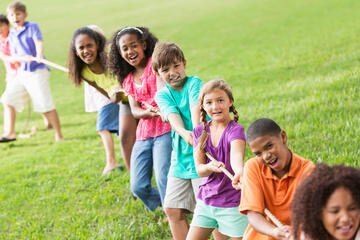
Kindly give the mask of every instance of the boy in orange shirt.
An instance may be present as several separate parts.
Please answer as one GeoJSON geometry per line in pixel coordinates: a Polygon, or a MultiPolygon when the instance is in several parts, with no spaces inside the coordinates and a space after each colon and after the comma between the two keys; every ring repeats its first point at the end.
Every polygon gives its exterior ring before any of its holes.
{"type": "Polygon", "coordinates": [[[247,132],[247,141],[252,151],[256,157],[247,161],[244,168],[241,203],[239,208],[240,212],[248,216],[249,225],[244,235],[243,240],[269,240],[278,239],[283,240],[290,239],[291,235],[290,218],[290,205],[297,186],[304,178],[310,174],[314,167],[313,163],[293,153],[287,146],[287,136],[285,131],[281,129],[272,119],[261,118],[252,123],[247,132]],[[266,208],[278,219],[285,225],[281,227],[275,227],[268,218],[264,217],[264,209],[266,208]]]}

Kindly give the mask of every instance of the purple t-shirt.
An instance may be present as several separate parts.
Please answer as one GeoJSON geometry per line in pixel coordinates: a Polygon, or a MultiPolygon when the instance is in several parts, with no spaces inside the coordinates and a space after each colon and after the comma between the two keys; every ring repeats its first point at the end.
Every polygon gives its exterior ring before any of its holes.
{"type": "MultiPolygon", "coordinates": [[[[232,186],[231,180],[223,173],[213,173],[207,177],[204,177],[199,188],[198,198],[202,200],[206,204],[211,206],[228,208],[233,207],[238,207],[240,203],[240,199],[241,191],[235,190],[232,186]]],[[[209,123],[207,124],[206,129],[208,137],[205,150],[217,160],[223,162],[230,173],[234,175],[233,169],[231,168],[230,157],[231,142],[238,139],[246,141],[244,127],[232,120],[228,125],[222,134],[220,141],[217,147],[214,147],[211,142],[211,136],[209,128],[209,123]]],[[[197,140],[200,136],[203,129],[203,125],[199,125],[194,130],[194,148],[197,146],[198,142],[197,140]]],[[[210,162],[210,159],[206,158],[206,162],[210,162]]]]}
{"type": "MultiPolygon", "coordinates": [[[[9,37],[10,49],[11,55],[15,55],[24,56],[29,55],[36,56],[36,52],[35,41],[38,40],[43,40],[42,35],[37,23],[33,22],[28,22],[26,21],[23,27],[18,32],[15,27],[11,28],[9,33],[9,37]]],[[[23,71],[28,71],[32,72],[46,67],[46,65],[35,61],[30,62],[22,62],[20,69],[23,71]]]]}

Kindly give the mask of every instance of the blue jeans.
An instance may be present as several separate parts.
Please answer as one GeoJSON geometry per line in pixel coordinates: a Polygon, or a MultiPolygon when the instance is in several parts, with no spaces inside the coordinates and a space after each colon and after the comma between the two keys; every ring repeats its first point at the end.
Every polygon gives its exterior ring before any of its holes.
{"type": "Polygon", "coordinates": [[[154,211],[161,203],[162,205],[165,196],[167,181],[167,177],[171,160],[172,142],[171,133],[167,133],[154,138],[148,138],[145,140],[137,140],[134,145],[132,150],[130,168],[130,183],[133,194],[143,201],[145,205],[150,211],[154,211]],[[151,181],[153,173],[153,167],[154,169],[155,179],[158,190],[151,186],[151,181]]]}

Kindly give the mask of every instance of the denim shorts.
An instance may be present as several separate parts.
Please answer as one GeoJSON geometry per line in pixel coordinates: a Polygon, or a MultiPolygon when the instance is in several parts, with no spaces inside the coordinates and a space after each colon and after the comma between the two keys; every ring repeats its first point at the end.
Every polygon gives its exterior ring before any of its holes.
{"type": "Polygon", "coordinates": [[[107,130],[113,133],[118,133],[119,129],[119,105],[114,103],[110,103],[110,104],[104,106],[98,111],[97,118],[96,127],[96,131],[105,130],[107,130]]]}
{"type": "Polygon", "coordinates": [[[191,226],[205,228],[218,228],[219,232],[230,237],[242,237],[248,225],[247,216],[240,213],[238,207],[228,208],[216,207],[205,204],[202,200],[198,199],[197,202],[194,215],[191,226]]]}

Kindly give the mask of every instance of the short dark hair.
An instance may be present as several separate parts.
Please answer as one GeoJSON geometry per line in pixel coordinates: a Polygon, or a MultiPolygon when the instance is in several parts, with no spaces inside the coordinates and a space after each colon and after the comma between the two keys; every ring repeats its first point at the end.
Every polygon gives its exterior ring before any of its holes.
{"type": "Polygon", "coordinates": [[[4,14],[0,14],[0,23],[4,23],[8,25],[9,25],[9,21],[5,15],[4,14]]]}
{"type": "Polygon", "coordinates": [[[18,1],[14,1],[10,3],[7,8],[7,12],[11,10],[16,11],[20,11],[26,13],[26,5],[22,2],[18,1]]]}
{"type": "Polygon", "coordinates": [[[154,50],[152,57],[152,66],[155,72],[158,72],[159,69],[165,66],[167,66],[174,62],[176,60],[180,61],[184,63],[185,63],[185,58],[183,53],[179,46],[174,43],[170,42],[158,42],[155,47],[154,50]]]}
{"type": "Polygon", "coordinates": [[[323,224],[322,217],[322,211],[329,198],[338,188],[343,187],[350,192],[358,208],[360,208],[360,170],[342,165],[329,166],[325,164],[317,164],[314,171],[306,178],[298,188],[294,196],[291,207],[292,212],[291,217],[295,239],[299,239],[301,233],[314,240],[330,240],[334,239],[326,230],[323,224]]]}
{"type": "Polygon", "coordinates": [[[248,143],[250,143],[257,138],[260,137],[268,135],[272,136],[276,136],[280,134],[281,130],[281,129],[277,123],[271,119],[267,118],[260,118],[253,122],[250,126],[247,131],[246,136],[248,143]]]}

